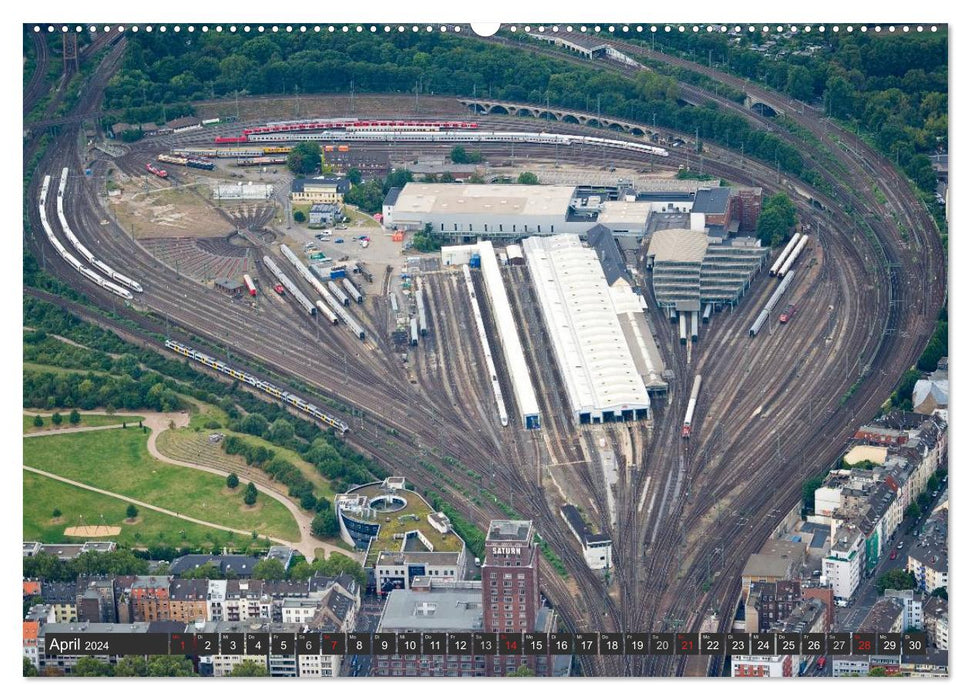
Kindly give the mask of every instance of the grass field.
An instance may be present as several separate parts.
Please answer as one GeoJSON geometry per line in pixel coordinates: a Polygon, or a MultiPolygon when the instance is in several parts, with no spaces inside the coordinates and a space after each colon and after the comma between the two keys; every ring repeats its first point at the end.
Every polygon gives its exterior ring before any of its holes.
{"type": "Polygon", "coordinates": [[[44,421],[44,425],[40,427],[33,426],[34,415],[23,415],[23,433],[50,432],[75,427],[95,427],[109,425],[120,425],[124,423],[137,426],[139,420],[143,420],[142,416],[99,415],[81,413],[81,421],[76,425],[71,425],[68,420],[70,409],[65,409],[60,412],[63,419],[61,426],[55,427],[50,420],[51,414],[42,414],[41,416],[44,421]]]}
{"type": "Polygon", "coordinates": [[[112,430],[47,436],[23,441],[23,464],[30,466],[155,505],[211,522],[290,540],[300,539],[298,527],[292,516],[283,505],[261,494],[255,509],[247,510],[242,501],[242,492],[230,495],[224,493],[225,481],[219,476],[160,462],[149,456],[146,445],[147,434],[136,428],[124,430],[112,430]]]}
{"type": "Polygon", "coordinates": [[[47,542],[83,541],[91,538],[72,538],[64,535],[65,528],[80,525],[82,516],[85,525],[99,525],[103,516],[105,525],[121,527],[121,533],[110,538],[120,544],[135,547],[162,543],[175,547],[187,547],[208,549],[225,546],[242,549],[252,542],[251,537],[212,529],[146,509],[141,507],[136,524],[125,524],[127,502],[56,481],[44,476],[25,471],[23,475],[23,536],[25,540],[47,542]],[[57,524],[52,522],[52,512],[55,507],[63,513],[57,524]]]}
{"type": "Polygon", "coordinates": [[[101,370],[78,369],[66,368],[30,362],[24,362],[22,365],[24,370],[30,370],[40,372],[48,372],[56,375],[75,374],[80,374],[84,375],[91,374],[102,376],[108,375],[108,372],[101,370]]]}
{"type": "MultiPolygon", "coordinates": [[[[201,430],[197,432],[190,427],[173,431],[168,430],[160,434],[156,444],[162,454],[175,459],[235,472],[244,481],[251,474],[257,474],[269,479],[269,475],[257,468],[248,466],[240,455],[227,455],[219,443],[209,443],[208,436],[214,432],[220,432],[228,436],[233,435],[249,444],[262,446],[273,451],[299,468],[314,486],[314,491],[318,498],[323,497],[333,501],[335,493],[329,481],[318,472],[313,465],[305,461],[294,451],[280,447],[258,437],[224,430],[201,430]]],[[[281,489],[285,494],[287,490],[282,484],[281,489]]]]}

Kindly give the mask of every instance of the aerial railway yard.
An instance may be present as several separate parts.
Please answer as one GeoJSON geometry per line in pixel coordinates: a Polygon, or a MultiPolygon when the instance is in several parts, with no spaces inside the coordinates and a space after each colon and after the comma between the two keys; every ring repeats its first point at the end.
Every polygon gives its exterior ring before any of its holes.
{"type": "MultiPolygon", "coordinates": [[[[519,514],[530,517],[574,577],[566,582],[544,562],[544,588],[572,628],[633,631],[695,629],[711,608],[725,624],[733,612],[738,573],[728,564],[757,549],[779,512],[796,500],[801,480],[835,453],[857,416],[868,416],[893,387],[896,377],[916,356],[944,292],[939,240],[922,209],[910,210],[902,188],[889,203],[912,227],[914,242],[903,245],[887,215],[871,224],[897,268],[872,268],[863,257],[867,244],[837,201],[815,192],[825,211],[797,200],[800,216],[816,222],[811,249],[804,251],[790,295],[801,303],[795,322],[749,339],[747,331],[778,282],[762,272],[739,308],[718,314],[703,330],[689,365],[674,328],[651,306],[666,362],[677,378],[667,404],[654,402],[653,429],[641,423],[605,425],[578,430],[572,425],[547,339],[540,333],[523,338],[546,422],[538,436],[519,429],[508,379],[500,376],[510,407],[510,426],[499,428],[488,378],[483,375],[468,299],[458,273],[425,274],[431,331],[410,358],[415,384],[382,331],[388,297],[370,287],[363,306],[352,309],[370,330],[367,344],[287,304],[267,302],[254,309],[227,303],[223,297],[180,276],[113,225],[102,226],[103,206],[91,183],[80,180],[66,216],[76,234],[93,253],[142,283],[145,291],[137,300],[163,323],[124,309],[119,312],[148,327],[182,326],[171,334],[204,338],[214,351],[242,366],[251,361],[317,388],[318,395],[335,403],[322,408],[350,425],[346,440],[385,463],[397,465],[417,486],[433,485],[480,524],[502,513],[484,497],[479,505],[462,495],[485,487],[519,514]],[[617,569],[607,595],[600,575],[588,570],[556,513],[557,489],[542,474],[547,467],[556,481],[569,480],[566,491],[595,493],[601,525],[613,534],[617,569]],[[608,522],[596,442],[602,437],[610,447],[631,443],[634,460],[623,467],[617,488],[618,524],[608,522]],[[689,440],[682,439],[682,423],[694,374],[705,375],[689,440]],[[870,372],[854,394],[840,400],[866,367],[880,365],[887,373],[870,372]],[[450,481],[444,484],[417,463],[422,460],[439,465],[450,481]],[[890,296],[883,284],[889,274],[897,277],[890,296]],[[716,530],[722,548],[701,536],[716,530]],[[884,329],[914,329],[909,334],[883,333],[884,329]],[[700,585],[714,572],[707,591],[700,585]],[[453,468],[445,454],[462,464],[453,468]]],[[[703,155],[705,168],[738,183],[778,189],[776,170],[710,146],[703,155]]],[[[671,674],[678,660],[585,658],[590,670],[615,674],[671,674]]],[[[80,171],[73,130],[66,128],[37,172],[80,171]]],[[[507,291],[527,327],[540,328],[523,270],[506,274],[507,291]]],[[[517,154],[599,164],[604,156],[599,148],[580,153],[543,144],[516,145],[517,154]]],[[[79,280],[39,236],[38,207],[28,208],[35,234],[31,242],[57,277],[79,280]]],[[[879,211],[868,185],[836,192],[866,211],[879,211]]],[[[871,154],[868,167],[896,183],[884,161],[871,154]]],[[[700,166],[701,155],[672,151],[672,160],[700,166]]],[[[110,309],[120,302],[84,286],[84,292],[110,309]]],[[[644,161],[620,151],[610,161],[644,167],[644,161]]],[[[507,154],[506,145],[481,144],[485,156],[507,154]]],[[[38,202],[40,182],[35,177],[28,198],[38,202]]],[[[130,162],[144,169],[144,157],[132,153],[130,162]]],[[[498,348],[496,333],[486,325],[490,340],[498,348]]],[[[860,173],[858,164],[848,161],[849,173],[860,173]]]]}

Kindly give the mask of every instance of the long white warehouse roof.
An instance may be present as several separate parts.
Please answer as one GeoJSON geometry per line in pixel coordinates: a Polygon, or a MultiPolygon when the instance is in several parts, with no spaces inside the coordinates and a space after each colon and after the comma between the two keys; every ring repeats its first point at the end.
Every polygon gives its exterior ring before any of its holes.
{"type": "Polygon", "coordinates": [[[523,242],[527,262],[574,414],[589,413],[595,416],[610,411],[650,409],[649,397],[624,335],[596,251],[582,246],[577,235],[565,234],[543,237],[530,237],[523,242]]]}
{"type": "Polygon", "coordinates": [[[575,188],[571,186],[531,185],[513,185],[463,184],[453,183],[441,184],[412,182],[405,185],[395,204],[396,215],[409,214],[513,214],[566,217],[575,188]]]}
{"type": "Polygon", "coordinates": [[[481,266],[488,295],[490,299],[496,324],[517,404],[525,422],[527,416],[539,416],[539,409],[537,399],[534,391],[517,328],[503,282],[493,246],[489,240],[478,243],[481,259],[481,266]]]}

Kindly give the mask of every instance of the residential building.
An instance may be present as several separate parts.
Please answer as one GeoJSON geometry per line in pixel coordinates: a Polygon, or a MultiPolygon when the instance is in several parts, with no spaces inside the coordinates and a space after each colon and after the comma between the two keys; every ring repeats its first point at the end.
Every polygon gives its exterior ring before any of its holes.
{"type": "Polygon", "coordinates": [[[802,595],[800,581],[755,582],[750,585],[745,602],[745,632],[766,632],[771,626],[788,617],[792,611],[802,600],[802,595]]]}
{"type": "Polygon", "coordinates": [[[102,552],[110,552],[115,550],[117,545],[112,541],[90,541],[82,543],[69,543],[47,544],[36,542],[25,542],[23,544],[23,557],[29,557],[41,553],[54,555],[63,561],[71,560],[83,553],[91,551],[102,552]]]}
{"type": "Polygon", "coordinates": [[[829,555],[822,560],[822,570],[821,583],[826,583],[831,586],[837,598],[845,600],[852,598],[862,578],[865,555],[863,535],[857,526],[850,524],[839,528],[833,535],[829,555]]]}
{"type": "Polygon", "coordinates": [[[891,597],[885,597],[878,600],[873,606],[856,631],[862,632],[887,633],[899,633],[904,631],[903,623],[904,617],[904,603],[901,598],[891,597]]]}
{"type": "Polygon", "coordinates": [[[209,586],[209,581],[205,579],[173,579],[170,584],[169,595],[169,615],[168,619],[182,623],[189,624],[197,620],[207,620],[209,612],[209,602],[208,598],[209,586]]]}
{"type": "Polygon", "coordinates": [[[870,658],[866,656],[839,655],[830,657],[830,661],[832,669],[832,676],[836,678],[846,677],[867,676],[870,669],[870,658]]]}
{"type": "Polygon", "coordinates": [[[43,602],[53,608],[56,623],[72,623],[78,621],[77,600],[77,582],[42,581],[41,586],[41,595],[43,602]]]}
{"type": "Polygon", "coordinates": [[[282,622],[287,623],[298,623],[302,624],[310,621],[316,614],[319,601],[315,599],[285,599],[281,604],[282,622]]]}
{"type": "Polygon", "coordinates": [[[929,644],[938,649],[947,650],[949,646],[949,623],[948,600],[937,596],[930,596],[923,602],[924,630],[927,634],[929,644]]]}
{"type": "Polygon", "coordinates": [[[938,588],[948,589],[948,546],[947,542],[948,526],[948,509],[943,509],[928,519],[923,529],[920,540],[908,553],[907,570],[914,574],[919,590],[929,594],[938,588]]]}
{"type": "Polygon", "coordinates": [[[130,591],[130,601],[132,612],[132,619],[137,622],[148,622],[159,620],[170,619],[169,590],[173,576],[138,576],[130,591]]]}
{"type": "Polygon", "coordinates": [[[903,632],[912,629],[923,630],[924,626],[923,603],[921,597],[912,590],[898,590],[888,589],[884,591],[884,596],[888,598],[894,598],[900,600],[903,607],[901,625],[903,632]]]}
{"type": "Polygon", "coordinates": [[[943,649],[928,649],[926,654],[915,656],[904,655],[901,659],[900,666],[900,674],[909,677],[936,678],[945,678],[949,677],[948,668],[948,651],[943,649]]]}
{"type": "Polygon", "coordinates": [[[789,678],[798,676],[798,662],[794,663],[794,656],[786,654],[773,656],[753,656],[735,655],[731,657],[731,674],[733,678],[789,678]]]}
{"type": "Polygon", "coordinates": [[[228,575],[238,578],[246,578],[250,576],[255,565],[259,562],[258,558],[240,555],[225,555],[189,554],[174,559],[169,568],[169,572],[176,577],[188,570],[209,564],[216,566],[222,575],[228,575]]]}

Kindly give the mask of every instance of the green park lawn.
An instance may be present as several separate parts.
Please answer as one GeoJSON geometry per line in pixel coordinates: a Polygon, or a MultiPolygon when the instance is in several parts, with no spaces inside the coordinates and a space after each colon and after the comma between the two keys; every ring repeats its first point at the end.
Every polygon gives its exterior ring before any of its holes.
{"type": "Polygon", "coordinates": [[[148,433],[136,428],[44,436],[23,441],[23,464],[206,521],[294,541],[300,538],[297,523],[283,505],[261,493],[255,509],[247,509],[242,500],[242,488],[235,494],[225,493],[225,479],[212,474],[160,462],[149,455],[146,445],[148,433]]]}
{"type": "Polygon", "coordinates": [[[125,523],[127,502],[57,481],[45,476],[23,471],[23,536],[25,540],[51,543],[89,540],[102,538],[64,536],[65,528],[81,524],[98,525],[103,521],[105,525],[122,527],[120,534],[104,538],[132,547],[162,544],[174,547],[200,548],[210,550],[215,547],[245,548],[251,541],[251,537],[212,529],[140,507],[135,524],[125,523]],[[62,514],[57,521],[52,521],[53,508],[58,508],[62,514]]]}
{"type": "Polygon", "coordinates": [[[41,415],[45,425],[38,427],[34,427],[34,415],[23,415],[23,433],[29,433],[61,430],[74,427],[95,427],[109,425],[120,425],[124,423],[137,426],[139,421],[143,420],[143,416],[102,415],[81,413],[81,421],[76,425],[71,425],[68,420],[71,409],[66,409],[60,412],[63,420],[60,426],[54,426],[50,419],[52,414],[45,413],[41,415]]]}

